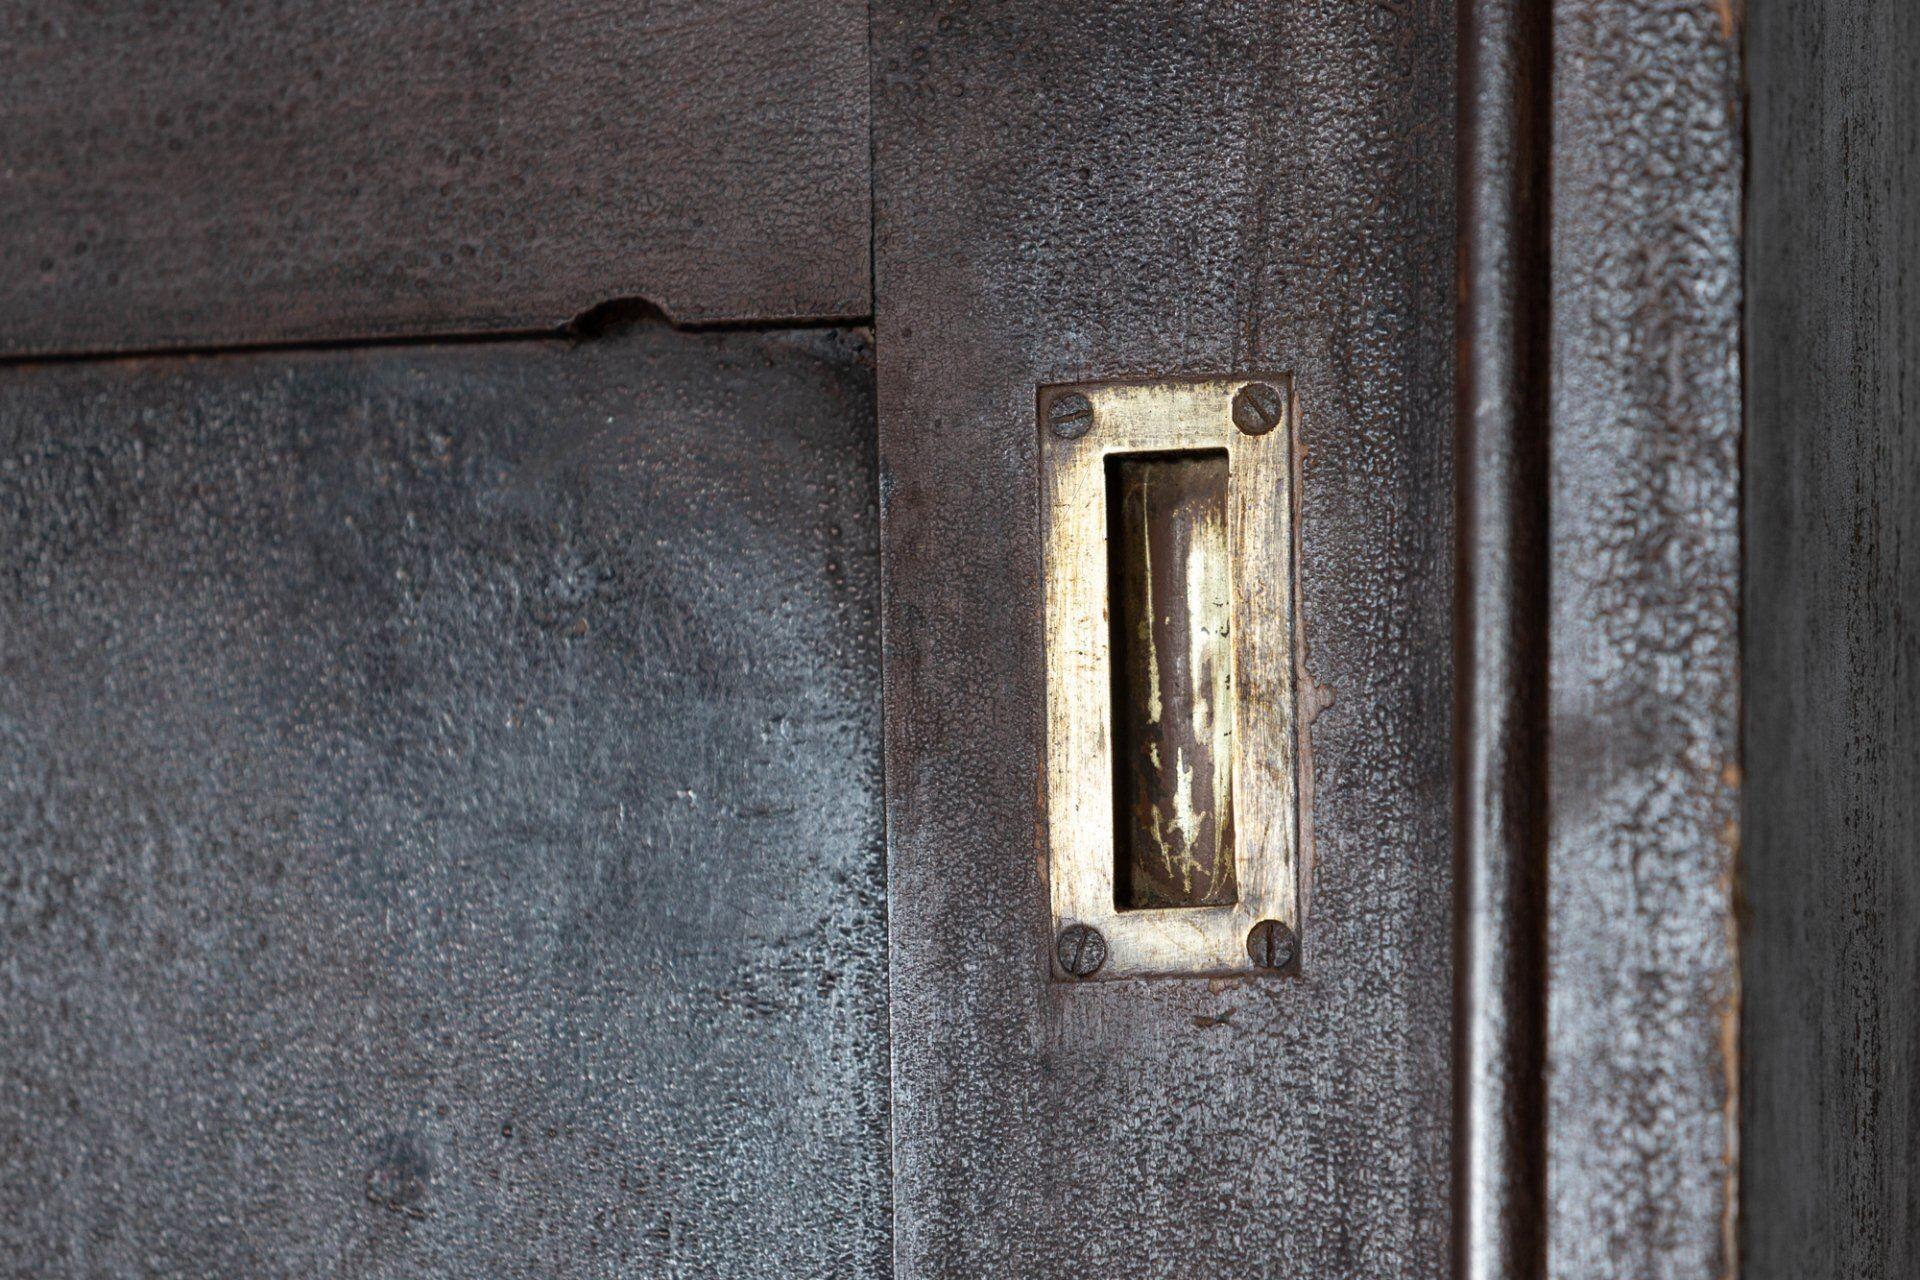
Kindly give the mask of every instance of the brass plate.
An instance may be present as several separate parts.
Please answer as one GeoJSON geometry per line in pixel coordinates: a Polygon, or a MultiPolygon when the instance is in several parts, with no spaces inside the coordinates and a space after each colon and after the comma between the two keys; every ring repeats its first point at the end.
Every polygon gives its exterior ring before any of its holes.
{"type": "Polygon", "coordinates": [[[1298,935],[1297,729],[1295,716],[1292,469],[1294,407],[1290,379],[1284,375],[1135,383],[1097,383],[1043,388],[1038,398],[1042,468],[1041,522],[1045,559],[1047,831],[1054,936],[1070,925],[1088,925],[1102,934],[1107,955],[1092,979],[1162,976],[1267,975],[1248,954],[1247,935],[1259,920],[1278,920],[1298,935]],[[1228,456],[1228,555],[1230,564],[1233,710],[1232,784],[1237,900],[1230,905],[1124,910],[1116,906],[1113,735],[1108,589],[1106,461],[1111,455],[1224,449],[1228,456]],[[1234,395],[1254,382],[1280,391],[1279,423],[1262,434],[1247,434],[1233,424],[1234,395]],[[1091,428],[1071,439],[1049,428],[1048,417],[1057,400],[1072,393],[1084,394],[1091,407],[1091,428]]]}

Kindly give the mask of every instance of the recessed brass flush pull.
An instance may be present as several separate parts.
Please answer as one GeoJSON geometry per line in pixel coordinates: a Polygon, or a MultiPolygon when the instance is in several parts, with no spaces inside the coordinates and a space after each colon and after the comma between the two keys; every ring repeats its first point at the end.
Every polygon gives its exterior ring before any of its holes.
{"type": "Polygon", "coordinates": [[[1040,391],[1048,724],[1047,793],[1055,977],[1072,980],[1168,975],[1272,974],[1296,968],[1298,931],[1296,749],[1293,651],[1292,411],[1290,379],[1269,376],[1050,387],[1040,391]]]}

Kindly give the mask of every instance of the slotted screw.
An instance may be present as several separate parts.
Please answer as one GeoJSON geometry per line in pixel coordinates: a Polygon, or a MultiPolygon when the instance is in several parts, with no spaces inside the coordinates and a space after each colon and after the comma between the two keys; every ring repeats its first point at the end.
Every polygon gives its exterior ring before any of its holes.
{"type": "Polygon", "coordinates": [[[1296,940],[1290,928],[1280,921],[1268,919],[1256,923],[1250,931],[1247,940],[1247,952],[1257,967],[1273,970],[1283,970],[1292,964],[1296,954],[1296,940]]]}
{"type": "Polygon", "coordinates": [[[1067,392],[1056,396],[1049,402],[1047,415],[1050,432],[1062,440],[1073,440],[1085,435],[1094,426],[1094,413],[1089,399],[1080,392],[1067,392]]]}
{"type": "Polygon", "coordinates": [[[1074,924],[1062,929],[1056,941],[1056,959],[1062,971],[1074,977],[1083,979],[1091,976],[1101,968],[1107,956],[1107,945],[1103,936],[1098,930],[1086,925],[1074,924]]]}
{"type": "Polygon", "coordinates": [[[1270,432],[1279,423],[1284,403],[1280,392],[1271,385],[1254,381],[1241,388],[1234,396],[1231,407],[1231,416],[1238,429],[1246,434],[1256,436],[1270,432]]]}

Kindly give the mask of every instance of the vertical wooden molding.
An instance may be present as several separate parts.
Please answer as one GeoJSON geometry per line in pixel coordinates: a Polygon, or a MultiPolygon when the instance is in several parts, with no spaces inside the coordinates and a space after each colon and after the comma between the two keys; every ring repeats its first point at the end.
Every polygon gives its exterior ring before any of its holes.
{"type": "Polygon", "coordinates": [[[1461,291],[1457,429],[1456,797],[1454,1271],[1457,1280],[1520,1280],[1541,1275],[1544,1261],[1544,967],[1548,606],[1546,421],[1550,273],[1545,215],[1548,180],[1550,49],[1549,0],[1465,0],[1460,20],[1459,173],[1461,291]]]}
{"type": "Polygon", "coordinates": [[[1739,839],[1740,328],[1740,37],[1735,5],[1694,0],[1560,0],[1553,13],[1550,797],[1547,1187],[1549,1273],[1595,1280],[1731,1276],[1735,1268],[1737,976],[1732,892],[1739,839]]]}

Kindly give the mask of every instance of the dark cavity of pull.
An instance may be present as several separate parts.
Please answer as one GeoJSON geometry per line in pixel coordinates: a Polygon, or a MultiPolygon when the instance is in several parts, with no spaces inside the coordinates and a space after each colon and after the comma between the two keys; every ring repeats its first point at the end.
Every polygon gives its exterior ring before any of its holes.
{"type": "Polygon", "coordinates": [[[1230,564],[1228,556],[1228,459],[1224,451],[1110,456],[1106,471],[1115,785],[1115,892],[1119,910],[1226,905],[1236,901],[1231,784],[1233,716],[1230,564]]]}

